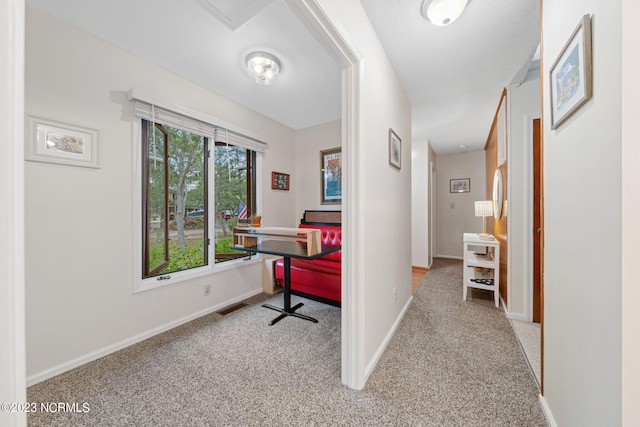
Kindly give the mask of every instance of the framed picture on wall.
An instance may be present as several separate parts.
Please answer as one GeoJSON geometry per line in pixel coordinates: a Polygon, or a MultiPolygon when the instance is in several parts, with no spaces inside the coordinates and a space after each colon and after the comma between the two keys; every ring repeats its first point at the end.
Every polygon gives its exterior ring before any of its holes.
{"type": "Polygon", "coordinates": [[[342,196],[341,159],[341,147],[329,149],[320,151],[320,167],[321,189],[321,204],[340,204],[342,196]]]}
{"type": "Polygon", "coordinates": [[[290,175],[285,173],[277,172],[272,172],[272,181],[271,188],[278,190],[286,190],[286,191],[290,190],[290,175]]]}
{"type": "Polygon", "coordinates": [[[395,168],[399,170],[401,169],[401,140],[395,132],[391,129],[389,129],[389,164],[395,168]]]}
{"type": "Polygon", "coordinates": [[[592,76],[591,27],[591,18],[588,14],[583,17],[564,47],[550,70],[551,129],[555,129],[559,126],[584,105],[592,96],[592,89],[593,85],[592,76]]]}
{"type": "Polygon", "coordinates": [[[461,193],[470,192],[470,178],[465,178],[461,179],[450,179],[450,193],[461,193]]]}
{"type": "Polygon", "coordinates": [[[46,119],[28,116],[27,120],[28,124],[25,152],[25,159],[31,161],[50,163],[91,168],[99,168],[98,159],[98,131],[96,130],[46,119]]]}

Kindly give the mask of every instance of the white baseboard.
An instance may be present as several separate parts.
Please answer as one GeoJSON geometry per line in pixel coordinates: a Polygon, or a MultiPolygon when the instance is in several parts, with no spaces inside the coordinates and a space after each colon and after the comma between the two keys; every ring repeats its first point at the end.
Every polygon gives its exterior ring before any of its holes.
{"type": "Polygon", "coordinates": [[[33,375],[27,378],[27,386],[33,385],[50,378],[120,350],[154,336],[221,309],[225,307],[239,302],[263,292],[262,286],[258,289],[208,308],[168,323],[124,340],[102,348],[96,351],[62,364],[56,366],[33,375]]]}
{"type": "Polygon", "coordinates": [[[502,296],[500,296],[501,307],[503,308],[505,315],[508,319],[521,321],[524,322],[528,322],[528,321],[525,314],[520,313],[516,313],[508,311],[508,308],[502,296]]]}
{"type": "Polygon", "coordinates": [[[521,313],[516,313],[508,312],[505,308],[505,313],[507,318],[524,322],[528,322],[526,315],[525,315],[521,313]]]}
{"type": "Polygon", "coordinates": [[[554,419],[550,409],[547,404],[545,399],[541,393],[539,396],[539,401],[546,419],[550,427],[556,427],[558,426],[554,419]]]}
{"type": "Polygon", "coordinates": [[[441,255],[439,254],[434,257],[439,258],[443,258],[450,259],[463,260],[463,257],[461,256],[445,255],[441,255]]]}
{"type": "Polygon", "coordinates": [[[396,320],[386,335],[383,341],[374,355],[374,356],[366,368],[365,373],[364,384],[367,381],[370,375],[373,371],[379,360],[389,344],[406,313],[413,299],[412,295],[407,302],[398,316],[396,320]]]}

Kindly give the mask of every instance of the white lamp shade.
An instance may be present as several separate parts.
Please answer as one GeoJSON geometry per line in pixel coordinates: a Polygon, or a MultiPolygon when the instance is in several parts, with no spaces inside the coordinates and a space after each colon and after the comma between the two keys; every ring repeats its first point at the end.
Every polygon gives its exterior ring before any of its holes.
{"type": "Polygon", "coordinates": [[[425,0],[422,6],[422,15],[437,26],[444,26],[449,25],[459,18],[468,3],[468,0],[425,0]]]}
{"type": "Polygon", "coordinates": [[[488,217],[493,215],[493,202],[490,200],[486,201],[476,201],[475,204],[475,216],[480,217],[488,217]]]}

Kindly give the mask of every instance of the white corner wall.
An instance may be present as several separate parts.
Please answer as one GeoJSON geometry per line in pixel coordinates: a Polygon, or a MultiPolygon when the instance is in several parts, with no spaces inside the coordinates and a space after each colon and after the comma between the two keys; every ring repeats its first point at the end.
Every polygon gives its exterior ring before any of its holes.
{"type": "Polygon", "coordinates": [[[543,7],[543,75],[548,77],[549,69],[584,14],[592,14],[593,44],[593,98],[556,130],[550,130],[549,111],[549,81],[545,78],[543,91],[544,125],[545,256],[544,309],[544,401],[557,425],[562,427],[617,426],[622,424],[621,281],[621,48],[621,2],[596,0],[545,0],[543,7]],[[602,208],[594,209],[594,202],[602,208]]]}
{"type": "Polygon", "coordinates": [[[27,379],[33,383],[243,298],[262,291],[260,263],[251,263],[207,276],[154,290],[133,294],[133,187],[133,166],[139,159],[132,154],[132,111],[125,92],[132,87],[246,130],[270,144],[262,163],[261,209],[266,221],[281,225],[293,225],[294,195],[289,191],[276,200],[269,197],[271,170],[281,171],[294,162],[294,131],[65,24],[34,9],[27,8],[26,57],[26,114],[99,130],[100,170],[31,162],[25,162],[26,210],[26,303],[27,379]],[[204,284],[213,284],[211,296],[203,297],[204,284]]]}
{"type": "Polygon", "coordinates": [[[295,139],[295,163],[288,167],[293,167],[293,180],[295,196],[295,221],[299,222],[305,210],[341,210],[342,204],[321,204],[321,175],[320,168],[321,164],[320,151],[341,146],[341,121],[336,121],[296,131],[295,139]]]}
{"type": "Polygon", "coordinates": [[[486,175],[485,150],[479,150],[455,154],[438,156],[437,165],[436,232],[436,256],[450,258],[462,259],[463,247],[463,233],[468,232],[482,232],[482,218],[475,216],[474,201],[487,200],[486,187],[486,175]],[[470,192],[464,193],[450,193],[450,179],[470,178],[470,192]]]}
{"type": "MultiPolygon", "coordinates": [[[[17,403],[26,401],[24,294],[25,289],[24,274],[24,162],[23,158],[24,76],[24,0],[10,0],[0,3],[0,142],[0,216],[0,298],[0,403],[9,402],[17,403]]],[[[13,412],[3,409],[0,413],[0,425],[10,427],[26,426],[26,413],[19,411],[13,412]]]]}
{"type": "MultiPolygon", "coordinates": [[[[362,60],[362,73],[356,101],[359,105],[359,146],[355,147],[357,170],[356,194],[351,195],[349,202],[355,204],[360,214],[358,225],[361,241],[348,243],[363,264],[357,266],[362,283],[346,285],[356,287],[359,297],[357,303],[363,311],[356,325],[361,355],[358,365],[364,365],[364,380],[368,377],[391,338],[411,297],[411,107],[398,79],[359,1],[321,0],[321,5],[325,12],[344,33],[362,60]],[[402,167],[399,171],[389,165],[388,150],[388,128],[393,129],[402,141],[401,163],[402,167]]],[[[354,385],[356,389],[364,386],[362,366],[357,366],[360,383],[354,385]]]]}
{"type": "Polygon", "coordinates": [[[539,69],[527,75],[530,77],[517,87],[508,88],[507,98],[509,111],[507,115],[509,122],[508,148],[509,180],[508,184],[509,216],[509,248],[508,315],[516,319],[531,321],[532,287],[532,239],[533,227],[532,202],[533,194],[532,135],[533,129],[531,125],[532,119],[541,116],[540,103],[540,88],[539,69]]]}
{"type": "Polygon", "coordinates": [[[640,26],[635,22],[640,14],[640,3],[636,0],[622,0],[622,189],[622,371],[622,426],[640,426],[640,363],[640,311],[637,306],[640,296],[637,266],[640,255],[640,222],[637,217],[640,210],[640,192],[637,188],[640,184],[640,145],[637,138],[640,133],[640,102],[640,81],[637,74],[640,69],[640,57],[637,50],[640,45],[640,26]]]}
{"type": "Polygon", "coordinates": [[[411,223],[412,235],[412,266],[425,268],[429,268],[429,245],[430,241],[429,230],[429,190],[430,182],[429,178],[430,172],[429,146],[428,141],[415,142],[415,140],[412,145],[412,154],[411,158],[412,166],[412,194],[411,207],[412,219],[411,223]]]}

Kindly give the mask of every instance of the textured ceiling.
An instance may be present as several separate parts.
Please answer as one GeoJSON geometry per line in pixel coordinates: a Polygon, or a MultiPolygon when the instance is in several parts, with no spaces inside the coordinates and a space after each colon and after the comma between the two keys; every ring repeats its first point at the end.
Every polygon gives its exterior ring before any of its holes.
{"type": "Polygon", "coordinates": [[[540,40],[539,27],[539,0],[471,0],[460,18],[448,27],[437,27],[421,16],[422,0],[405,0],[401,2],[385,0],[360,0],[363,5],[412,104],[412,137],[414,141],[429,141],[437,154],[460,152],[459,145],[466,145],[466,150],[483,149],[503,89],[506,85],[522,82],[540,40]]]}
{"type": "MultiPolygon", "coordinates": [[[[293,129],[299,129],[340,119],[341,104],[339,67],[329,54],[311,35],[283,0],[26,0],[29,4],[172,72],[265,115],[293,129]],[[282,65],[281,76],[270,86],[257,86],[244,70],[244,57],[255,50],[265,51],[279,58],[282,65]]],[[[503,87],[522,80],[539,43],[539,0],[471,0],[461,18],[448,27],[435,27],[420,14],[422,0],[360,0],[412,104],[412,136],[414,141],[429,141],[437,154],[459,152],[462,144],[469,150],[483,149],[503,87]]]]}

